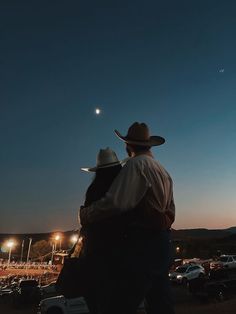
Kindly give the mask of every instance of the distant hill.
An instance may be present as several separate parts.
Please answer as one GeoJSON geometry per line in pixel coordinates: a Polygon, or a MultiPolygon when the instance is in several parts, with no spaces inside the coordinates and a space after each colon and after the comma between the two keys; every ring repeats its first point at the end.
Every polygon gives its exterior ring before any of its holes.
{"type": "Polygon", "coordinates": [[[223,238],[233,235],[231,234],[236,234],[236,227],[230,227],[232,228],[224,229],[207,229],[203,228],[195,229],[185,229],[173,230],[173,238],[177,238],[181,239],[188,238],[209,238],[214,238],[216,239],[223,238]]]}
{"type": "MultiPolygon", "coordinates": [[[[226,229],[208,229],[204,228],[188,229],[172,229],[172,235],[174,239],[178,239],[192,238],[199,239],[204,238],[209,239],[209,238],[213,239],[214,238],[216,239],[228,237],[234,235],[236,235],[236,225],[235,227],[231,227],[226,229]]],[[[26,239],[32,238],[34,243],[35,242],[41,240],[45,240],[49,241],[56,232],[52,232],[54,233],[38,233],[32,234],[34,233],[26,234],[0,234],[0,241],[1,243],[6,240],[10,238],[14,238],[18,239],[19,242],[23,240],[23,239],[28,240],[26,239]]],[[[64,241],[68,241],[72,235],[76,233],[78,231],[74,230],[70,230],[72,231],[68,231],[62,232],[64,241]]]]}
{"type": "Polygon", "coordinates": [[[225,230],[229,231],[231,233],[236,234],[236,227],[231,227],[225,230]]]}
{"type": "MultiPolygon", "coordinates": [[[[226,237],[227,238],[222,238],[218,239],[218,243],[222,242],[226,243],[226,242],[230,244],[230,243],[235,245],[236,243],[236,233],[232,233],[232,234],[226,237]]],[[[235,252],[236,254],[236,251],[235,252]]]]}
{"type": "MultiPolygon", "coordinates": [[[[225,254],[229,254],[236,253],[236,227],[232,227],[225,229],[207,229],[203,228],[195,229],[188,229],[172,230],[173,243],[181,247],[181,251],[178,256],[192,257],[197,256],[208,258],[215,255],[219,251],[225,254]]],[[[9,238],[15,239],[17,245],[12,252],[12,258],[18,259],[21,253],[23,241],[24,239],[23,256],[25,261],[30,242],[29,239],[32,238],[32,246],[38,241],[45,240],[51,244],[56,241],[54,237],[56,232],[51,233],[19,234],[0,234],[0,247],[2,248],[0,252],[0,258],[8,258],[8,251],[4,249],[3,243],[9,238]]],[[[61,248],[66,250],[72,246],[71,236],[77,233],[76,229],[71,231],[61,232],[63,234],[63,238],[61,242],[61,248]]]]}

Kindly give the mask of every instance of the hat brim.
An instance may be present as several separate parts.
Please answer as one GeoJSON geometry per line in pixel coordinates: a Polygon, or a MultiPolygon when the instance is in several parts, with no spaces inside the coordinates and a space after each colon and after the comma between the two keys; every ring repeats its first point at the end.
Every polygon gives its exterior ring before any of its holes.
{"type": "Polygon", "coordinates": [[[127,137],[121,135],[119,131],[115,130],[115,134],[123,141],[128,144],[131,144],[141,146],[157,146],[161,145],[165,143],[165,139],[163,137],[157,136],[150,136],[149,140],[145,141],[137,141],[130,139],[127,137]]]}
{"type": "Polygon", "coordinates": [[[102,169],[112,167],[119,165],[122,165],[123,163],[123,161],[118,161],[120,162],[116,162],[101,166],[90,167],[89,169],[89,167],[85,168],[84,167],[80,169],[83,171],[88,172],[95,172],[99,169],[102,169]]]}

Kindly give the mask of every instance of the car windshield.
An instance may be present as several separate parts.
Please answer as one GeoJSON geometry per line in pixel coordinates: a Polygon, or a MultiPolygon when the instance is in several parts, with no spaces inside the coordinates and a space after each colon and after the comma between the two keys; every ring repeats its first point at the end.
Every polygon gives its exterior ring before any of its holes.
{"type": "Polygon", "coordinates": [[[181,273],[185,273],[187,269],[187,267],[180,266],[182,267],[178,267],[176,268],[176,272],[181,273]]]}
{"type": "Polygon", "coordinates": [[[220,257],[220,261],[223,262],[227,262],[228,261],[228,257],[220,257]]]}

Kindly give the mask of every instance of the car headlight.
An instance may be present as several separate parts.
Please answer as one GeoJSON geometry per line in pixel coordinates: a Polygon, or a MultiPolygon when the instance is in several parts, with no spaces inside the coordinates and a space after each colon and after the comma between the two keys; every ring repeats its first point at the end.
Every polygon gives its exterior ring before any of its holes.
{"type": "Polygon", "coordinates": [[[182,275],[177,275],[177,279],[182,279],[182,275]]]}

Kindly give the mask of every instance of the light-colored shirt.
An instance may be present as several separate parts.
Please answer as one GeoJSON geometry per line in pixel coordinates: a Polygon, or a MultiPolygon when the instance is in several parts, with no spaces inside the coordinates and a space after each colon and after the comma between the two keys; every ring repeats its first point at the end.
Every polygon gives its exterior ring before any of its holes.
{"type": "Polygon", "coordinates": [[[171,177],[161,164],[150,155],[142,154],[129,159],[113,182],[109,190],[106,194],[105,197],[89,206],[80,210],[80,217],[82,224],[87,224],[102,220],[129,210],[135,208],[144,197],[148,190],[151,190],[150,196],[147,201],[149,206],[153,208],[159,212],[164,214],[166,212],[171,213],[173,218],[175,215],[175,207],[173,195],[173,185],[171,177]]]}

